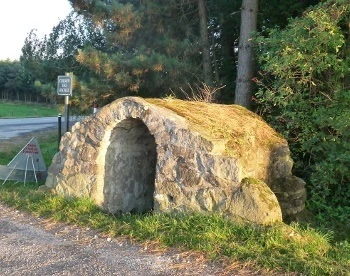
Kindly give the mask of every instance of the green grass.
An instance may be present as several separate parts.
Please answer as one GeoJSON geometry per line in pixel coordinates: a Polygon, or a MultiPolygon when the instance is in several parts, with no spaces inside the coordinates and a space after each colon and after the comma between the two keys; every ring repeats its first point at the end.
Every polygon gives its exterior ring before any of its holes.
{"type": "Polygon", "coordinates": [[[53,157],[58,150],[58,138],[57,134],[53,134],[47,137],[43,138],[42,138],[39,136],[38,140],[40,149],[44,159],[45,163],[47,167],[51,164],[52,160],[53,157]]]}
{"type": "MultiPolygon", "coordinates": [[[[0,187],[0,200],[8,205],[30,212],[38,216],[51,218],[60,221],[98,229],[111,236],[124,236],[142,242],[152,242],[160,247],[175,247],[185,250],[191,250],[203,252],[208,258],[233,262],[239,261],[250,265],[257,270],[263,270],[284,273],[294,272],[305,275],[350,275],[350,244],[348,240],[335,240],[332,232],[318,230],[309,226],[304,226],[297,224],[287,225],[282,223],[270,226],[236,223],[219,215],[189,214],[161,214],[127,215],[115,216],[102,212],[90,199],[82,198],[74,198],[66,199],[61,196],[38,191],[36,183],[30,183],[25,186],[9,182],[0,187]]],[[[51,159],[56,146],[54,137],[39,141],[45,160],[51,159]]],[[[5,163],[3,159],[0,163],[5,163]]]]}
{"type": "Polygon", "coordinates": [[[58,107],[54,106],[52,107],[40,105],[30,104],[17,103],[3,102],[5,103],[0,103],[0,118],[13,118],[36,117],[40,117],[57,116],[60,112],[58,111],[58,107]]]}
{"type": "Polygon", "coordinates": [[[278,271],[282,273],[289,272],[296,272],[308,275],[347,275],[350,270],[350,245],[347,241],[332,243],[331,236],[323,234],[313,229],[295,224],[290,226],[283,224],[271,226],[263,226],[247,224],[238,224],[219,215],[189,214],[162,214],[124,215],[116,217],[102,212],[90,199],[83,198],[79,199],[75,198],[67,199],[60,196],[36,191],[36,184],[31,184],[26,186],[7,183],[0,190],[0,198],[2,202],[20,209],[26,210],[42,217],[50,217],[56,220],[99,229],[111,236],[124,236],[139,241],[152,241],[163,247],[177,247],[184,250],[192,250],[204,252],[209,258],[216,259],[228,258],[233,261],[247,262],[257,269],[262,269],[278,271]]]}

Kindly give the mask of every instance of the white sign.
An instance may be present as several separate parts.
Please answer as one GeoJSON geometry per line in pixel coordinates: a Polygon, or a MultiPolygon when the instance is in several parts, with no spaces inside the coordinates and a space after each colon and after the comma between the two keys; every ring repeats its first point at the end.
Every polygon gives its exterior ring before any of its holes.
{"type": "Polygon", "coordinates": [[[58,76],[57,90],[57,94],[59,95],[66,96],[71,96],[72,92],[72,80],[71,76],[58,76]]]}
{"type": "Polygon", "coordinates": [[[9,168],[20,170],[33,171],[46,171],[46,166],[42,155],[40,149],[37,139],[34,136],[23,148],[10,162],[7,166],[9,168]]]}
{"type": "Polygon", "coordinates": [[[47,176],[47,172],[38,172],[30,171],[26,172],[25,170],[21,170],[11,169],[4,165],[0,165],[0,179],[3,180],[9,180],[20,181],[24,182],[24,179],[30,181],[35,181],[39,180],[43,181],[45,180],[47,176]]]}

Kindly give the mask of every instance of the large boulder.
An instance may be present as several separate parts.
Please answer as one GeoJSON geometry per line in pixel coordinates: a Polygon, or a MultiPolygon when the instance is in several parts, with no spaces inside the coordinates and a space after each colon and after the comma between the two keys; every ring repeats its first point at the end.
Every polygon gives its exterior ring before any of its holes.
{"type": "Polygon", "coordinates": [[[242,107],[234,105],[223,105],[184,101],[172,99],[144,99],[126,96],[104,107],[94,116],[89,117],[73,126],[72,131],[65,134],[62,138],[59,151],[55,156],[49,169],[46,186],[66,196],[90,197],[103,209],[112,213],[145,212],[215,212],[259,223],[270,223],[282,220],[282,214],[298,213],[304,208],[305,198],[304,182],[291,174],[293,164],[286,140],[281,137],[258,116],[242,107]]]}

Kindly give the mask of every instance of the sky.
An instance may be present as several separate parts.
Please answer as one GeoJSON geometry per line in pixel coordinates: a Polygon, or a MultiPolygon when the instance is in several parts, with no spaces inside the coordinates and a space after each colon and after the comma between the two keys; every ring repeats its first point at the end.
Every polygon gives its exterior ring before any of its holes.
{"type": "Polygon", "coordinates": [[[37,33],[40,37],[50,33],[52,29],[59,21],[64,19],[69,14],[72,9],[68,0],[1,0],[0,7],[0,60],[4,60],[8,59],[13,60],[19,60],[24,42],[29,32],[33,29],[37,29],[37,33]]]}

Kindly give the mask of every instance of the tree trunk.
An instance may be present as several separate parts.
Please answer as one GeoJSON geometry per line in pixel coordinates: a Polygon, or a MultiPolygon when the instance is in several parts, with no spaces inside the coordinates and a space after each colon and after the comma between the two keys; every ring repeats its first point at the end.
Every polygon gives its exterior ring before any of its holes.
{"type": "Polygon", "coordinates": [[[251,107],[251,101],[253,86],[254,69],[255,65],[253,43],[251,40],[252,36],[252,32],[256,32],[257,26],[258,0],[242,0],[241,17],[241,22],[239,43],[238,52],[238,61],[237,74],[235,96],[235,103],[243,106],[249,108],[251,107]]]}
{"type": "Polygon", "coordinates": [[[210,50],[210,44],[208,34],[208,27],[206,11],[205,0],[197,0],[198,6],[198,10],[200,22],[200,33],[201,41],[202,57],[203,71],[204,81],[207,85],[211,86],[213,81],[212,80],[212,71],[211,67],[210,50]]]}
{"type": "MultiPolygon", "coordinates": [[[[216,85],[219,85],[220,83],[219,68],[217,59],[216,50],[215,46],[214,46],[212,51],[213,55],[213,59],[214,79],[216,83],[216,85]]],[[[211,45],[215,45],[214,31],[213,33],[212,31],[211,38],[211,45]]]]}

